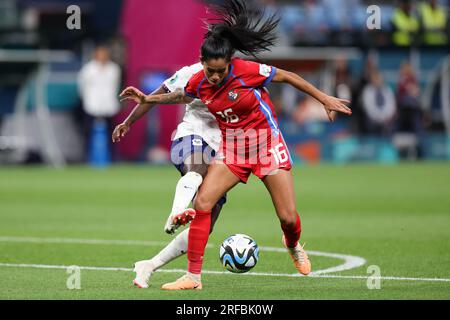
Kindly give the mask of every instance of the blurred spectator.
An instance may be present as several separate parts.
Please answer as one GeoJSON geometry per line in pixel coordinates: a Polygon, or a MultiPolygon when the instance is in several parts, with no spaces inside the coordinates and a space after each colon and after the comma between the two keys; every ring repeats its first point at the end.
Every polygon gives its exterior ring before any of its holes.
{"type": "Polygon", "coordinates": [[[92,117],[108,118],[115,115],[119,110],[119,103],[117,98],[119,89],[121,72],[119,66],[110,60],[109,48],[100,46],[95,49],[93,59],[84,65],[80,71],[78,78],[78,83],[82,99],[85,112],[92,117]]]}
{"type": "Polygon", "coordinates": [[[112,126],[112,117],[116,115],[120,108],[118,98],[121,75],[120,67],[115,63],[110,60],[110,56],[109,49],[104,46],[98,46],[94,52],[93,59],[84,65],[80,71],[78,77],[78,85],[83,104],[83,108],[86,114],[86,141],[90,141],[91,132],[95,125],[102,122],[106,122],[107,129],[111,134],[112,126]]]}
{"type": "Polygon", "coordinates": [[[333,94],[339,98],[344,99],[351,100],[352,82],[352,77],[350,69],[348,64],[348,60],[344,57],[338,57],[335,61],[335,67],[334,65],[335,73],[335,88],[333,94]]]}
{"type": "MultiPolygon", "coordinates": [[[[335,60],[334,69],[334,84],[335,86],[332,95],[333,95],[341,99],[352,101],[352,91],[354,86],[352,79],[352,76],[348,62],[348,60],[344,57],[339,57],[335,60]]],[[[344,120],[347,122],[350,118],[343,117],[339,117],[336,119],[344,120]]],[[[348,105],[351,109],[353,106],[352,102],[348,105]]]]}
{"type": "Polygon", "coordinates": [[[417,43],[417,39],[419,28],[419,21],[417,17],[413,11],[411,0],[400,0],[400,5],[394,10],[392,18],[393,31],[392,38],[393,43],[398,46],[409,46],[413,45],[417,43]]]}
{"type": "MultiPolygon", "coordinates": [[[[279,100],[282,107],[280,111],[281,116],[294,117],[294,113],[296,112],[301,101],[305,100],[306,94],[302,92],[291,86],[278,86],[274,85],[270,89],[271,96],[279,87],[279,100]]],[[[302,78],[316,86],[320,86],[320,79],[319,75],[309,72],[305,71],[300,74],[302,78]]]]}
{"type": "Polygon", "coordinates": [[[378,71],[371,74],[371,82],[363,89],[362,98],[362,104],[365,115],[365,122],[368,133],[377,135],[388,136],[392,135],[394,127],[394,122],[393,122],[396,112],[396,107],[395,96],[390,87],[384,84],[382,76],[378,71]]]}
{"type": "Polygon", "coordinates": [[[326,113],[322,104],[312,97],[307,94],[304,99],[299,103],[296,109],[293,114],[293,118],[296,122],[300,124],[304,124],[316,122],[325,122],[329,121],[326,113]]]}
{"type": "Polygon", "coordinates": [[[420,102],[420,87],[412,66],[409,62],[404,62],[401,67],[399,75],[399,80],[397,90],[397,101],[399,113],[398,120],[398,131],[405,132],[410,132],[415,134],[420,139],[423,135],[423,129],[422,112],[420,102]]]}
{"type": "Polygon", "coordinates": [[[369,55],[366,60],[364,69],[361,75],[360,81],[361,87],[361,89],[365,87],[371,80],[371,75],[376,72],[378,72],[378,68],[374,59],[373,56],[369,55]]]}
{"type": "Polygon", "coordinates": [[[419,8],[420,16],[420,21],[422,32],[422,44],[434,46],[436,45],[441,46],[445,46],[448,42],[447,27],[447,22],[446,9],[438,4],[436,0],[431,0],[429,1],[424,1],[420,4],[419,8]]]}
{"type": "Polygon", "coordinates": [[[373,57],[369,55],[365,61],[365,65],[361,74],[354,87],[352,98],[353,113],[351,118],[351,122],[353,126],[353,132],[357,133],[367,133],[365,119],[364,108],[362,104],[362,93],[365,87],[371,82],[371,78],[372,74],[379,72],[377,66],[373,57]]]}

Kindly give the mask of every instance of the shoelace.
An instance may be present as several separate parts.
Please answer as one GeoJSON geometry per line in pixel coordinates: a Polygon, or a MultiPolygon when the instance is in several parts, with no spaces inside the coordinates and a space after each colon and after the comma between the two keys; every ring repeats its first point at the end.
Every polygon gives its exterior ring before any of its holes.
{"type": "Polygon", "coordinates": [[[293,254],[296,260],[300,261],[301,264],[305,263],[306,259],[307,259],[305,256],[304,247],[306,244],[305,242],[303,245],[299,245],[295,248],[293,250],[293,254]]]}
{"type": "Polygon", "coordinates": [[[180,279],[179,277],[179,280],[187,280],[196,282],[196,281],[187,275],[183,275],[180,279]]]}
{"type": "Polygon", "coordinates": [[[191,280],[188,276],[184,275],[177,280],[177,281],[190,280],[191,280]]]}
{"type": "Polygon", "coordinates": [[[198,283],[197,280],[193,279],[187,275],[184,275],[177,280],[177,281],[181,281],[186,280],[192,281],[196,283],[198,283]]]}

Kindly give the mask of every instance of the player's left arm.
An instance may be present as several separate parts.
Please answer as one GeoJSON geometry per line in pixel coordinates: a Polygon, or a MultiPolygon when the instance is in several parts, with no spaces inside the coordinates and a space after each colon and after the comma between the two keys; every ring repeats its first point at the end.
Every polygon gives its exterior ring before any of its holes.
{"type": "Polygon", "coordinates": [[[352,110],[345,105],[351,102],[345,99],[341,99],[328,95],[321,91],[304,79],[295,73],[281,69],[276,69],[276,72],[271,81],[281,83],[286,83],[307,94],[313,97],[319,101],[324,106],[330,120],[330,121],[334,121],[336,116],[336,112],[340,112],[348,115],[352,115],[352,110]]]}

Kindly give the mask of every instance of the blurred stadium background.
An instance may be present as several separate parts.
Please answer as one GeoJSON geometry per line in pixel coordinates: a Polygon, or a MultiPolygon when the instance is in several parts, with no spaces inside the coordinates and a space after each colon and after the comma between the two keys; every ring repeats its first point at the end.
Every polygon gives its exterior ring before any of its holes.
{"type": "MultiPolygon", "coordinates": [[[[261,56],[263,61],[298,73],[328,93],[351,99],[354,116],[348,119],[341,117],[333,124],[328,124],[314,101],[286,86],[273,85],[270,89],[277,106],[281,125],[297,163],[330,163],[371,162],[394,163],[404,160],[450,160],[450,104],[449,1],[424,1],[305,0],[301,1],[283,1],[257,0],[268,12],[278,11],[282,18],[279,30],[279,43],[272,52],[261,56]],[[380,8],[380,28],[371,30],[366,25],[374,12],[370,7],[373,3],[380,8]]],[[[132,85],[149,92],[180,67],[197,62],[203,31],[202,19],[208,17],[204,2],[192,0],[67,1],[63,0],[0,0],[0,164],[46,163],[57,168],[68,164],[89,162],[101,166],[113,162],[169,163],[170,137],[183,116],[184,106],[154,108],[145,119],[138,122],[121,144],[107,147],[111,149],[110,158],[102,158],[101,148],[90,148],[105,132],[98,125],[91,133],[89,124],[92,119],[84,110],[77,79],[82,66],[91,59],[95,48],[100,45],[108,47],[111,59],[120,67],[120,87],[132,85]],[[68,24],[74,12],[67,9],[75,3],[81,10],[81,28],[70,30],[68,24]]],[[[111,124],[117,124],[127,116],[134,105],[124,104],[110,120],[111,124]]]]}

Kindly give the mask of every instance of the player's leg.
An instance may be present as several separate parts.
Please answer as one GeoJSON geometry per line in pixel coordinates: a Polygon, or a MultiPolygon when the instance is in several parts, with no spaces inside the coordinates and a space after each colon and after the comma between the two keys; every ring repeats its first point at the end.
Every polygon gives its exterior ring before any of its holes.
{"type": "MultiPolygon", "coordinates": [[[[179,257],[183,255],[187,252],[188,245],[189,229],[185,229],[180,233],[166,246],[156,255],[149,260],[138,261],[135,265],[136,277],[134,281],[135,285],[141,288],[148,288],[148,283],[153,272],[179,257]]],[[[210,233],[211,233],[223,207],[223,205],[226,201],[226,197],[224,195],[216,204],[213,208],[211,214],[211,220],[210,233]]]]}
{"type": "Polygon", "coordinates": [[[194,210],[185,210],[191,202],[207,173],[209,165],[215,155],[215,151],[206,143],[201,136],[195,135],[186,136],[176,140],[172,145],[171,152],[171,158],[173,163],[182,175],[182,178],[178,181],[171,213],[168,218],[165,227],[165,231],[170,234],[174,233],[179,226],[185,225],[191,221],[195,214],[194,210]]]}
{"type": "Polygon", "coordinates": [[[301,222],[296,206],[293,177],[291,171],[284,170],[280,170],[275,174],[269,175],[264,178],[263,181],[270,194],[283,231],[283,243],[291,256],[298,271],[303,274],[309,274],[311,270],[311,265],[308,257],[302,246],[299,243],[301,232],[301,222]]]}
{"type": "MultiPolygon", "coordinates": [[[[171,150],[171,159],[173,164],[182,175],[177,183],[171,213],[168,218],[164,228],[167,233],[173,234],[179,225],[174,224],[174,216],[181,213],[188,207],[202,182],[207,170],[208,164],[203,159],[203,152],[204,140],[197,136],[192,135],[179,138],[172,143],[171,150]]],[[[186,230],[181,233],[151,259],[136,262],[134,269],[136,276],[133,282],[137,286],[141,288],[147,288],[152,273],[166,264],[185,253],[187,249],[188,231],[186,230]]]]}
{"type": "Polygon", "coordinates": [[[208,240],[211,226],[211,216],[212,210],[222,196],[242,180],[232,173],[226,165],[220,162],[216,162],[209,167],[208,173],[203,183],[195,200],[194,207],[196,211],[196,217],[191,223],[189,230],[188,243],[188,273],[173,283],[164,284],[162,288],[166,290],[201,289],[201,272],[205,248],[208,240]]]}
{"type": "MultiPolygon", "coordinates": [[[[202,154],[198,150],[184,158],[182,165],[175,165],[183,176],[178,182],[174,199],[174,203],[173,207],[178,207],[178,209],[172,209],[172,212],[182,212],[187,208],[198,189],[198,185],[195,181],[195,175],[201,175],[201,181],[206,176],[211,158],[214,154],[213,150],[209,146],[204,144],[202,154]]],[[[134,281],[135,286],[142,288],[148,287],[148,282],[153,272],[187,252],[188,240],[188,228],[175,237],[172,241],[150,260],[144,260],[140,261],[135,264],[136,277],[134,281]]],[[[211,216],[211,225],[210,232],[212,232],[213,226],[217,220],[223,205],[226,201],[226,196],[223,196],[213,208],[211,216]]],[[[165,230],[175,231],[173,220],[169,218],[166,224],[165,230]]],[[[191,141],[194,137],[186,137],[190,140],[184,145],[191,145],[191,141]]]]}
{"type": "MultiPolygon", "coordinates": [[[[185,158],[182,165],[178,167],[183,176],[179,180],[177,183],[171,212],[164,228],[166,233],[173,234],[179,226],[187,224],[193,217],[189,216],[186,216],[187,219],[182,221],[177,221],[183,218],[180,214],[184,212],[191,202],[198,190],[207,172],[208,164],[203,159],[203,152],[194,152],[185,158]]],[[[195,212],[191,212],[192,216],[195,212]]]]}
{"type": "MultiPolygon", "coordinates": [[[[183,170],[187,172],[182,174],[186,174],[194,172],[200,174],[204,180],[207,174],[209,165],[211,161],[211,154],[216,154],[210,151],[214,151],[207,145],[203,152],[203,162],[199,164],[200,160],[201,154],[195,153],[186,159],[183,170]]],[[[226,202],[226,195],[223,195],[219,200],[214,206],[211,213],[211,227],[210,234],[212,231],[213,227],[217,220],[223,206],[226,202]]],[[[186,205],[179,213],[186,209],[188,205],[186,205]]]]}
{"type": "Polygon", "coordinates": [[[211,221],[210,234],[213,232],[214,226],[215,225],[222,210],[223,206],[226,202],[227,196],[225,195],[221,197],[217,203],[216,203],[211,211],[211,221]]]}

